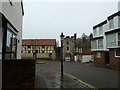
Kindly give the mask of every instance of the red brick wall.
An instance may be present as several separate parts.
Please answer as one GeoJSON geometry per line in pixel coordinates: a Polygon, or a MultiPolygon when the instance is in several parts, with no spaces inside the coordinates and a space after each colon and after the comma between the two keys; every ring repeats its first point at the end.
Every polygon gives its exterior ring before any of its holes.
{"type": "Polygon", "coordinates": [[[110,66],[115,67],[120,67],[120,57],[118,58],[119,57],[115,57],[115,53],[114,49],[109,49],[109,54],[110,62],[110,66]]]}
{"type": "Polygon", "coordinates": [[[81,54],[86,55],[93,55],[93,51],[92,53],[91,48],[85,48],[84,46],[83,51],[83,53],[81,54]]]}
{"type": "Polygon", "coordinates": [[[3,88],[34,88],[35,80],[35,60],[3,60],[2,63],[2,86],[3,90],[5,89],[3,88]]]}
{"type": "Polygon", "coordinates": [[[100,54],[101,54],[101,58],[97,58],[97,52],[94,52],[94,63],[100,65],[106,65],[107,64],[107,60],[109,60],[109,56],[107,56],[107,53],[109,52],[105,52],[101,51],[100,54]]]}

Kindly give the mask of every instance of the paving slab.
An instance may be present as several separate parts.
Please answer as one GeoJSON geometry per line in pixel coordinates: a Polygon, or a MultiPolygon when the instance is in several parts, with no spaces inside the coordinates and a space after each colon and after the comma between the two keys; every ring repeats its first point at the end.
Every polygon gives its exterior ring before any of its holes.
{"type": "Polygon", "coordinates": [[[75,78],[70,76],[71,75],[65,74],[64,75],[62,80],[61,75],[59,72],[51,71],[45,71],[39,70],[37,71],[36,72],[36,88],[89,88],[90,89],[90,87],[89,87],[85,84],[81,83],[80,81],[75,78]]]}

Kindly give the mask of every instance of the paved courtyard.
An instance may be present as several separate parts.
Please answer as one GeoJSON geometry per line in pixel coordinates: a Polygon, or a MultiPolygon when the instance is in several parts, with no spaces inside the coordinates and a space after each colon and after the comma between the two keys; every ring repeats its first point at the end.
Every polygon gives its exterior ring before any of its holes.
{"type": "Polygon", "coordinates": [[[0,90],[1,90],[2,86],[2,61],[0,59],[0,90]]]}

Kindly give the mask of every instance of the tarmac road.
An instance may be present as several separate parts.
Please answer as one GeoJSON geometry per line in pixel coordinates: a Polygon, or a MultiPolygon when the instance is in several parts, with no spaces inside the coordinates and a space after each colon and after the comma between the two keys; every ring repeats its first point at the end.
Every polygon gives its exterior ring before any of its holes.
{"type": "MultiPolygon", "coordinates": [[[[67,73],[87,83],[97,88],[118,88],[118,83],[119,85],[118,79],[119,79],[118,77],[120,74],[118,76],[118,71],[111,70],[98,67],[91,66],[87,64],[84,64],[76,62],[64,62],[64,73],[67,73]]],[[[47,63],[45,64],[36,64],[36,70],[41,70],[56,71],[60,71],[60,62],[58,61],[42,60],[39,61],[47,63]]]]}

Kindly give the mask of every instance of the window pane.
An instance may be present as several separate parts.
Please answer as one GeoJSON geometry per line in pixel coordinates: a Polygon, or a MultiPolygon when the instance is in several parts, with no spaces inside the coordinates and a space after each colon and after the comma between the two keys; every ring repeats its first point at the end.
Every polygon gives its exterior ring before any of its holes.
{"type": "Polygon", "coordinates": [[[0,54],[0,61],[2,58],[2,54],[0,54]]]}
{"type": "Polygon", "coordinates": [[[109,22],[109,27],[110,29],[114,28],[114,23],[112,18],[109,22]]]}
{"type": "Polygon", "coordinates": [[[10,54],[5,54],[5,59],[10,59],[10,54]]]}
{"type": "Polygon", "coordinates": [[[106,40],[107,42],[116,41],[116,33],[111,34],[107,35],[106,36],[106,40]]]}
{"type": "Polygon", "coordinates": [[[7,37],[6,48],[6,52],[11,52],[11,47],[12,35],[8,30],[7,32],[7,37]]]}
{"type": "Polygon", "coordinates": [[[120,40],[120,33],[118,33],[118,40],[120,40]]]}
{"type": "Polygon", "coordinates": [[[15,35],[13,35],[12,42],[12,52],[16,52],[17,39],[16,39],[15,35]]]}
{"type": "Polygon", "coordinates": [[[116,56],[120,56],[120,49],[117,49],[116,52],[116,56]]]}
{"type": "Polygon", "coordinates": [[[12,53],[11,55],[11,59],[15,59],[15,53],[12,53]]]}

